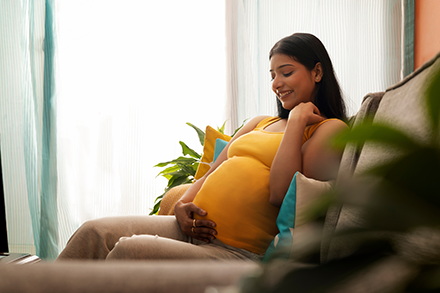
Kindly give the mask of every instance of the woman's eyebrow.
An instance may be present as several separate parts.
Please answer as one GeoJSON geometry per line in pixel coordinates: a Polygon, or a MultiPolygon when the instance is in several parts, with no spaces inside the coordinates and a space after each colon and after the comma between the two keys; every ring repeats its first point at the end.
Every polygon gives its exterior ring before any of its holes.
{"type": "MultiPolygon", "coordinates": [[[[284,67],[291,66],[295,66],[292,64],[285,64],[280,66],[276,69],[278,70],[284,67]]],[[[270,69],[270,72],[273,72],[275,70],[270,69]]]]}

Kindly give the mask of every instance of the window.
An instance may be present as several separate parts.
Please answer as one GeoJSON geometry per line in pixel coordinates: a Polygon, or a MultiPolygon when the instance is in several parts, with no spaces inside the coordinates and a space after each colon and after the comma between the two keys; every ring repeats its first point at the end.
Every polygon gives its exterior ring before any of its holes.
{"type": "Polygon", "coordinates": [[[159,1],[131,0],[124,1],[94,0],[76,0],[72,1],[61,1],[58,15],[59,27],[59,47],[60,65],[58,109],[58,154],[60,210],[69,228],[62,232],[60,245],[64,244],[79,224],[88,219],[104,216],[128,214],[148,214],[156,197],[161,194],[166,186],[166,179],[154,177],[161,170],[153,167],[157,163],[173,159],[181,154],[180,139],[198,152],[202,151],[196,132],[184,123],[190,122],[203,129],[208,125],[221,126],[224,121],[225,85],[225,9],[223,0],[159,1]]]}

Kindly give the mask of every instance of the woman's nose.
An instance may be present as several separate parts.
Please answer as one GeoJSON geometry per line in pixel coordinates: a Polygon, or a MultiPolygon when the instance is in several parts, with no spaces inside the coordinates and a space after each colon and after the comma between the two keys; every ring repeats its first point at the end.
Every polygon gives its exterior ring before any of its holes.
{"type": "Polygon", "coordinates": [[[276,77],[275,77],[272,82],[272,85],[273,91],[278,92],[276,91],[282,87],[282,82],[280,78],[276,77]]]}

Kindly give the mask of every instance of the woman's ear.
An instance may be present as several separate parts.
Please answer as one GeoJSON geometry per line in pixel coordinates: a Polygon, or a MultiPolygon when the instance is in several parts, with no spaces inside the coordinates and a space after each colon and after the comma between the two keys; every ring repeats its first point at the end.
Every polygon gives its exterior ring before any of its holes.
{"type": "Polygon", "coordinates": [[[323,71],[322,66],[320,62],[317,62],[313,70],[312,71],[314,75],[314,78],[315,82],[320,82],[322,78],[323,74],[323,71]]]}

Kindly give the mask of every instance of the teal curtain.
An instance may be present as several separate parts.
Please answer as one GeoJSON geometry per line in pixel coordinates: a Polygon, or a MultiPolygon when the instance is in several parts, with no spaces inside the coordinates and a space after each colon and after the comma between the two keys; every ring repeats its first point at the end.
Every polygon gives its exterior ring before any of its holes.
{"type": "Polygon", "coordinates": [[[408,75],[414,71],[414,42],[415,20],[415,0],[403,0],[403,9],[402,7],[403,15],[403,23],[402,52],[403,58],[402,73],[402,78],[408,75]]]}
{"type": "Polygon", "coordinates": [[[2,157],[5,186],[5,196],[10,252],[23,252],[36,253],[41,259],[53,259],[58,255],[57,198],[57,175],[56,110],[57,93],[55,84],[57,52],[56,24],[55,17],[55,0],[24,0],[18,1],[0,0],[0,131],[2,147],[2,157]]]}

